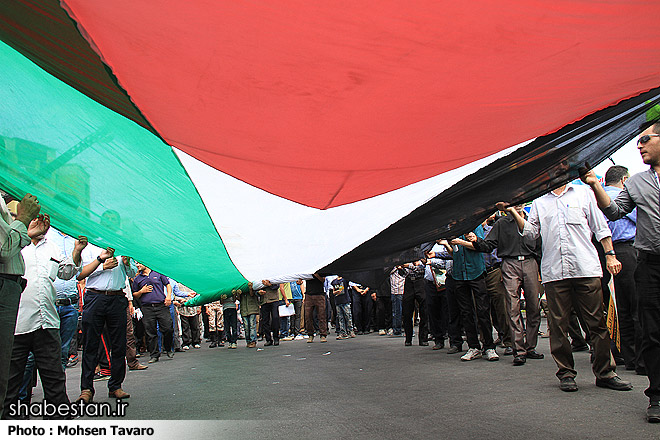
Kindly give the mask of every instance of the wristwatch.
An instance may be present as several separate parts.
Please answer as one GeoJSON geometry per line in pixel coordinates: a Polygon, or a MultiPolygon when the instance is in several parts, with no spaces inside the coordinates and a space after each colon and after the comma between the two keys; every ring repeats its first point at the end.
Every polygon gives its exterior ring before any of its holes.
{"type": "Polygon", "coordinates": [[[615,256],[616,254],[614,250],[610,250],[606,252],[605,251],[605,255],[608,255],[615,256]]]}
{"type": "Polygon", "coordinates": [[[99,256],[98,255],[96,259],[102,264],[107,260],[105,259],[103,259],[99,256]]]}

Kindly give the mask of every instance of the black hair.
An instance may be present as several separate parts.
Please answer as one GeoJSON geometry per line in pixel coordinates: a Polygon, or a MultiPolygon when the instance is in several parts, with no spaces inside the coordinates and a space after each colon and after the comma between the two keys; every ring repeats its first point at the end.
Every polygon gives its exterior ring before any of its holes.
{"type": "Polygon", "coordinates": [[[629,176],[628,168],[624,166],[618,165],[614,165],[608,169],[605,175],[605,184],[607,185],[616,183],[620,181],[625,177],[629,176]]]}

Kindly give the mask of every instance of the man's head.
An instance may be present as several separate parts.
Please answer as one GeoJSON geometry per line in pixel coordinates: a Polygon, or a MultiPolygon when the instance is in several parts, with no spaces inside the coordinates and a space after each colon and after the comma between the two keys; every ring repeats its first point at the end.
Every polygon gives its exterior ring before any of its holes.
{"type": "Polygon", "coordinates": [[[660,165],[660,121],[657,121],[645,129],[640,135],[637,145],[644,163],[653,166],[660,165]]]}
{"type": "Polygon", "coordinates": [[[614,165],[608,169],[605,175],[605,184],[608,186],[617,186],[622,188],[629,175],[628,169],[626,167],[619,165],[614,165]]]}
{"type": "Polygon", "coordinates": [[[141,263],[137,262],[136,261],[136,266],[139,272],[144,272],[147,268],[146,266],[141,263]]]}

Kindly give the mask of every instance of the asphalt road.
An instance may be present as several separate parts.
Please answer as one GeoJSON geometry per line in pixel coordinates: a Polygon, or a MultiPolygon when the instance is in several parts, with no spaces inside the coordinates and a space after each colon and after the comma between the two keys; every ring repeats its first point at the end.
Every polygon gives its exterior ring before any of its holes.
{"type": "MultiPolygon", "coordinates": [[[[529,360],[525,366],[513,367],[510,356],[502,356],[496,363],[481,359],[462,363],[457,355],[448,355],[446,349],[438,351],[416,345],[404,347],[404,339],[370,334],[339,342],[333,337],[326,343],[299,341],[282,342],[279,347],[263,347],[263,341],[258,344],[259,350],[245,348],[245,341],[239,340],[239,349],[209,348],[206,342],[201,349],[179,353],[171,360],[164,357],[146,370],[128,372],[123,388],[133,396],[128,401],[127,420],[231,420],[237,431],[246,433],[248,438],[404,439],[431,438],[472,439],[477,438],[574,439],[601,439],[605,438],[660,439],[660,425],[648,424],[645,420],[647,378],[620,369],[620,375],[634,384],[634,391],[620,392],[595,387],[587,352],[575,353],[579,392],[566,393],[559,390],[547,339],[540,339],[538,350],[546,354],[545,360],[529,360]]],[[[80,366],[67,369],[69,397],[73,400],[79,395],[80,366]]],[[[107,382],[96,382],[96,401],[107,401],[107,382]]],[[[41,400],[41,390],[37,386],[33,400],[41,400]]],[[[214,424],[198,422],[207,427],[214,424]]]]}

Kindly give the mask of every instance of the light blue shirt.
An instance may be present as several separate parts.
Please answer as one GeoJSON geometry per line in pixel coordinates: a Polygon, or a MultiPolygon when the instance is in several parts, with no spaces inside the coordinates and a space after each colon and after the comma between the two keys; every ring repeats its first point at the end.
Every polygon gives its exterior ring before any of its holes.
{"type": "Polygon", "coordinates": [[[290,285],[292,297],[291,299],[303,299],[301,288],[302,287],[296,283],[298,282],[289,282],[290,285]]]}
{"type": "MultiPolygon", "coordinates": [[[[608,225],[612,233],[612,238],[613,242],[633,241],[635,239],[637,218],[637,209],[635,208],[634,210],[620,219],[615,221],[608,221],[608,225]]],[[[611,200],[615,199],[621,191],[621,189],[613,186],[605,186],[604,188],[607,194],[610,196],[611,200]]]]}

